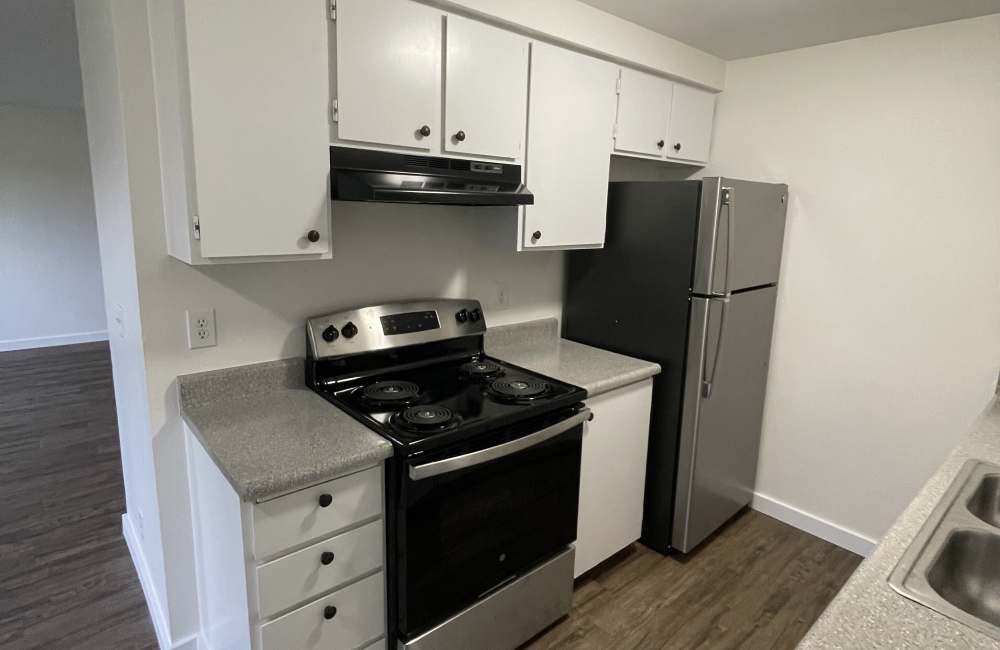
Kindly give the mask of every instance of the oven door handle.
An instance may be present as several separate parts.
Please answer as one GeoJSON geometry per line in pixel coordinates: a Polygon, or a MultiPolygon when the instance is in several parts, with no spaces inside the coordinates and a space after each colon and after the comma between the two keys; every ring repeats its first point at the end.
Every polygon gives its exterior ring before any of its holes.
{"type": "Polygon", "coordinates": [[[415,481],[432,477],[481,464],[513,454],[541,443],[569,430],[578,425],[594,418],[589,408],[584,408],[567,419],[525,436],[495,446],[449,458],[409,467],[409,478],[415,481]]]}

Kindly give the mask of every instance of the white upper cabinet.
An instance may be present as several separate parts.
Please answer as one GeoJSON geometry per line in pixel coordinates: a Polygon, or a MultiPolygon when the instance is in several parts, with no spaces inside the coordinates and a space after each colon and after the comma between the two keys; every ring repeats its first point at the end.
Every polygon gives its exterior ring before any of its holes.
{"type": "Polygon", "coordinates": [[[671,109],[667,156],[671,159],[703,163],[708,161],[711,141],[715,106],[715,93],[679,84],[675,84],[671,109]]]}
{"type": "Polygon", "coordinates": [[[313,0],[293,0],[280,3],[184,0],[150,4],[158,128],[169,253],[189,263],[227,262],[250,258],[329,257],[330,249],[328,123],[328,31],[324,5],[313,0]]]}
{"type": "Polygon", "coordinates": [[[668,80],[626,68],[622,68],[618,89],[618,108],[615,135],[615,151],[661,157],[666,154],[666,141],[674,84],[668,80]]]}
{"type": "MultiPolygon", "coordinates": [[[[442,51],[442,13],[427,6],[406,0],[336,0],[336,63],[337,139],[362,144],[372,144],[428,150],[440,139],[440,86],[442,51]]],[[[274,4],[283,8],[284,2],[274,4]]],[[[324,2],[313,2],[320,7],[324,2]]]]}
{"type": "Polygon", "coordinates": [[[454,15],[448,15],[446,26],[444,117],[443,150],[459,155],[482,156],[514,159],[521,157],[526,122],[528,74],[528,40],[522,36],[454,15]]]}
{"type": "Polygon", "coordinates": [[[526,158],[526,185],[534,194],[534,204],[524,208],[519,249],[599,247],[603,245],[612,137],[616,113],[616,85],[619,68],[613,64],[548,44],[533,42],[531,48],[529,118],[526,158]]]}

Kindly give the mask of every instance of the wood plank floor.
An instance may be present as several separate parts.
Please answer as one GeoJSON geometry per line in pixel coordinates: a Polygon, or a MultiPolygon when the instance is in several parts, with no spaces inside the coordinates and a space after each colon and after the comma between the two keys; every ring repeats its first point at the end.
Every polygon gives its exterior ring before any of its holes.
{"type": "Polygon", "coordinates": [[[860,557],[752,510],[737,517],[691,555],[665,557],[637,543],[578,579],[571,615],[525,646],[531,649],[659,649],[663,648],[748,649],[794,648],[860,562],[860,557]]]}
{"type": "MultiPolygon", "coordinates": [[[[156,641],[139,583],[120,532],[124,499],[108,345],[101,343],[37,350],[0,353],[0,649],[156,648],[156,641]]],[[[688,557],[664,557],[637,544],[578,580],[572,614],[526,646],[533,650],[561,648],[793,648],[860,561],[859,557],[760,514],[748,512],[732,522],[699,551],[688,557]]]]}
{"type": "Polygon", "coordinates": [[[109,351],[106,342],[0,353],[0,649],[94,649],[157,648],[156,640],[143,595],[122,536],[121,519],[125,506],[109,351]]]}

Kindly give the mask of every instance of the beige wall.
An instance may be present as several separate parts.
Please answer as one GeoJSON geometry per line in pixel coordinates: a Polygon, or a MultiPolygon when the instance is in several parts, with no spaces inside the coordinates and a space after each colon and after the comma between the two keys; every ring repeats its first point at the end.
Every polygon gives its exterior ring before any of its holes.
{"type": "Polygon", "coordinates": [[[1000,336],[1000,14],[731,62],[728,66],[726,92],[720,96],[712,164],[705,173],[789,183],[790,202],[759,471],[758,492],[839,527],[873,539],[882,535],[986,404],[996,387],[1000,336]]]}

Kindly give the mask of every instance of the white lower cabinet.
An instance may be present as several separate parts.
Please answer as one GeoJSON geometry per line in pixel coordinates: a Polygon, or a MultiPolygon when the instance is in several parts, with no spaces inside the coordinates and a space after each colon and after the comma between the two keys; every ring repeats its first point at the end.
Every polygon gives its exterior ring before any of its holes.
{"type": "Polygon", "coordinates": [[[383,469],[380,465],[258,504],[243,502],[193,433],[185,426],[191,493],[202,646],[219,650],[331,650],[385,647],[386,603],[384,564],[383,469]]]}
{"type": "Polygon", "coordinates": [[[578,524],[574,573],[577,577],[638,539],[641,535],[646,464],[653,379],[647,379],[588,399],[587,403],[595,418],[586,424],[583,435],[578,524]]]}

